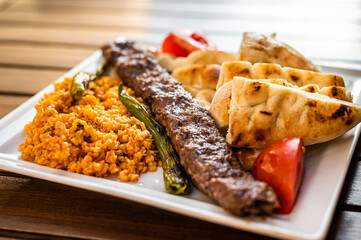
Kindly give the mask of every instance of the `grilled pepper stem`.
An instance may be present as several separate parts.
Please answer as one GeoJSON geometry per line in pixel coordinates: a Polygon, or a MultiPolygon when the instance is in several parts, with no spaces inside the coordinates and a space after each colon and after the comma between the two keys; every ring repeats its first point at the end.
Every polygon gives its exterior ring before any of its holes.
{"type": "Polygon", "coordinates": [[[74,76],[72,80],[70,91],[72,98],[77,101],[79,100],[84,96],[87,89],[89,85],[89,82],[99,78],[104,75],[108,66],[107,62],[104,59],[98,66],[95,72],[94,73],[84,72],[86,71],[81,71],[74,76]]]}
{"type": "Polygon", "coordinates": [[[166,134],[164,129],[154,118],[137,100],[132,97],[123,89],[123,86],[121,82],[118,91],[119,99],[132,115],[144,123],[146,127],[153,137],[155,146],[158,149],[159,155],[162,161],[163,172],[163,176],[166,190],[170,193],[180,195],[189,193],[190,189],[190,185],[188,181],[187,177],[182,168],[179,161],[179,158],[169,138],[166,134]]]}

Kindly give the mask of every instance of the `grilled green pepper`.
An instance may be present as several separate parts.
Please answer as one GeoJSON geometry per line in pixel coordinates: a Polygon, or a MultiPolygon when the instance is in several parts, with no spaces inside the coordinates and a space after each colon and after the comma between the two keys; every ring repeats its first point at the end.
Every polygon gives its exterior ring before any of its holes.
{"type": "Polygon", "coordinates": [[[190,189],[190,185],[186,175],[180,163],[179,158],[169,138],[166,134],[164,129],[144,107],[135,99],[128,94],[123,88],[122,82],[120,83],[118,91],[119,98],[125,107],[129,110],[131,114],[139,120],[143,122],[148,130],[151,134],[154,140],[154,143],[159,153],[159,155],[162,161],[163,172],[163,176],[166,190],[170,193],[180,195],[189,193],[190,189]]]}
{"type": "Polygon", "coordinates": [[[84,72],[86,71],[81,71],[78,73],[73,77],[70,89],[71,96],[72,96],[74,100],[78,101],[79,100],[84,96],[87,89],[90,81],[93,81],[103,76],[105,73],[108,67],[109,66],[105,60],[103,60],[98,66],[95,72],[94,73],[84,72]]]}

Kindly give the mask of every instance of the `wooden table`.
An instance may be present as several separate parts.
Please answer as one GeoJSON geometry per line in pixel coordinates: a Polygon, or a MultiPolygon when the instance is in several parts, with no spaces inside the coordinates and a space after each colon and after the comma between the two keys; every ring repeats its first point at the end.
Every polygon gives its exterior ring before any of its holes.
{"type": "MultiPolygon", "coordinates": [[[[361,1],[354,0],[306,1],[259,0],[255,1],[209,0],[192,1],[140,0],[135,1],[127,0],[64,0],[60,1],[34,0],[0,0],[0,117],[4,116],[96,50],[102,44],[120,35],[147,43],[159,45],[166,33],[179,26],[189,26],[203,31],[223,50],[237,52],[243,31],[256,31],[268,34],[276,32],[278,37],[297,49],[317,63],[323,63],[350,68],[360,72],[361,66],[361,1]]],[[[257,239],[264,237],[253,234],[205,222],[110,196],[0,171],[0,235],[0,239],[66,239],[70,238],[101,239],[237,239],[242,238],[257,239]]],[[[352,160],[339,202],[328,235],[329,239],[357,239],[361,237],[361,183],[360,142],[352,160]]]]}

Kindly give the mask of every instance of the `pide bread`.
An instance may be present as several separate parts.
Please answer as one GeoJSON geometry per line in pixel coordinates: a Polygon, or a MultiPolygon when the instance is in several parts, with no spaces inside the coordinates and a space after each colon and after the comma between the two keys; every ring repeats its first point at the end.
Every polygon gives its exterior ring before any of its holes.
{"type": "Polygon", "coordinates": [[[233,148],[234,153],[241,163],[244,169],[248,171],[252,169],[254,163],[260,153],[263,149],[245,148],[233,148]]]}
{"type": "Polygon", "coordinates": [[[233,77],[237,76],[242,77],[253,79],[254,77],[253,71],[253,67],[251,63],[244,61],[229,61],[223,63],[221,69],[218,82],[217,83],[216,89],[218,89],[224,84],[228,82],[233,80],[233,77]]]}
{"type": "Polygon", "coordinates": [[[229,53],[221,51],[215,50],[208,50],[204,51],[198,50],[200,51],[194,51],[190,53],[187,57],[174,57],[173,55],[160,53],[156,57],[160,65],[166,69],[171,72],[178,68],[188,66],[195,64],[216,64],[221,65],[223,62],[236,60],[236,55],[229,53]]]}
{"type": "MultiPolygon", "coordinates": [[[[209,110],[211,114],[216,121],[217,125],[220,129],[227,127],[228,129],[229,121],[229,110],[231,105],[232,93],[233,81],[224,84],[221,88],[217,90],[213,98],[211,103],[210,110],[209,110]]],[[[270,83],[277,84],[290,87],[294,87],[294,86],[282,79],[264,79],[264,81],[266,81],[270,83]]]]}
{"type": "Polygon", "coordinates": [[[222,64],[219,80],[217,84],[217,89],[225,83],[233,80],[233,77],[244,77],[252,79],[267,79],[271,78],[275,79],[279,78],[282,79],[286,79],[290,83],[297,86],[301,87],[310,84],[316,84],[321,88],[331,86],[339,86],[343,87],[345,86],[343,78],[340,76],[309,71],[303,70],[287,67],[282,68],[279,64],[265,63],[257,63],[253,65],[248,62],[244,61],[230,61],[222,64]]]}
{"type": "MultiPolygon", "coordinates": [[[[341,135],[358,124],[361,120],[361,106],[347,102],[334,99],[328,97],[317,93],[308,93],[297,88],[271,83],[266,80],[253,80],[240,77],[235,77],[233,81],[227,84],[228,88],[225,95],[229,98],[229,88],[232,89],[230,108],[223,110],[229,113],[228,125],[228,129],[226,137],[227,141],[231,146],[236,147],[256,148],[261,149],[278,140],[289,137],[302,136],[305,145],[309,145],[328,141],[341,135]]],[[[211,106],[211,112],[219,126],[225,127],[225,122],[219,122],[219,117],[214,116],[216,106],[211,106]]],[[[213,100],[217,99],[218,90],[213,100]]]]}
{"type": "Polygon", "coordinates": [[[293,68],[286,67],[282,69],[284,73],[284,78],[289,82],[295,85],[300,86],[304,86],[310,84],[316,84],[321,88],[331,86],[339,86],[343,87],[345,86],[343,78],[341,76],[321,73],[297,69],[293,68]]]}
{"type": "Polygon", "coordinates": [[[192,65],[178,68],[173,71],[172,74],[173,77],[184,85],[191,86],[198,89],[211,89],[215,90],[218,80],[221,66],[217,64],[194,64],[192,65]]]}
{"type": "Polygon", "coordinates": [[[203,89],[198,92],[195,97],[194,97],[196,101],[197,101],[209,111],[212,100],[215,94],[215,90],[207,89],[203,89]]]}
{"type": "Polygon", "coordinates": [[[229,111],[231,104],[232,93],[233,81],[229,82],[228,82],[222,86],[216,92],[211,103],[210,110],[209,110],[212,116],[215,120],[218,128],[221,129],[226,128],[226,132],[228,130],[229,120],[229,111]]]}
{"type": "Polygon", "coordinates": [[[226,61],[234,61],[236,57],[234,54],[213,50],[208,50],[206,51],[195,51],[189,54],[186,58],[182,57],[178,57],[176,58],[168,54],[158,54],[157,58],[160,64],[168,70],[172,72],[172,76],[181,83],[186,90],[192,94],[192,96],[208,110],[210,106],[213,95],[214,95],[217,84],[222,63],[226,61]],[[209,91],[201,91],[203,90],[211,90],[209,91]]]}
{"type": "MultiPolygon", "coordinates": [[[[352,98],[351,93],[346,91],[345,87],[335,86],[331,86],[327,87],[324,87],[318,90],[318,93],[334,98],[347,101],[352,102],[352,98]]],[[[308,90],[310,89],[306,89],[307,92],[312,92],[308,90]]],[[[304,86],[307,88],[308,84],[307,86],[304,86]]]]}
{"type": "Polygon", "coordinates": [[[173,71],[172,75],[177,81],[181,82],[186,91],[190,92],[195,99],[203,106],[208,110],[209,110],[213,96],[214,96],[216,87],[218,80],[221,66],[217,64],[194,64],[192,65],[186,66],[178,68],[173,71]]]}
{"type": "Polygon", "coordinates": [[[291,47],[286,44],[275,39],[258,33],[247,32],[243,34],[243,39],[237,56],[237,60],[251,62],[252,64],[257,63],[276,63],[284,67],[289,67],[319,72],[319,70],[312,63],[297,51],[291,47]]]}
{"type": "MultiPolygon", "coordinates": [[[[213,117],[216,121],[217,125],[220,129],[228,128],[229,122],[229,111],[231,104],[232,95],[233,81],[230,81],[221,86],[216,92],[211,103],[209,110],[213,117]]],[[[353,100],[349,92],[346,92],[344,87],[334,86],[329,87],[325,87],[321,89],[315,84],[311,84],[304,86],[300,88],[289,83],[283,79],[263,79],[259,81],[261,81],[284,86],[301,90],[306,92],[313,93],[317,93],[328,96],[331,96],[337,99],[344,99],[350,102],[353,100]]]]}
{"type": "Polygon", "coordinates": [[[235,76],[253,79],[284,79],[289,83],[302,89],[309,92],[317,92],[324,95],[342,100],[353,101],[350,93],[346,92],[343,78],[336,75],[326,74],[292,68],[287,67],[283,68],[279,64],[263,63],[257,63],[252,66],[249,62],[241,61],[223,62],[220,73],[219,80],[217,84],[217,89],[227,82],[232,81],[235,76]]]}

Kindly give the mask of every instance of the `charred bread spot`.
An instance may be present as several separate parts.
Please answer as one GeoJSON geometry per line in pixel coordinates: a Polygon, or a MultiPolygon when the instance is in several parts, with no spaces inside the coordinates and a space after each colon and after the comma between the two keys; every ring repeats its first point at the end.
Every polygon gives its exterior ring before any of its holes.
{"type": "Polygon", "coordinates": [[[258,51],[264,51],[264,46],[263,45],[259,43],[258,45],[252,47],[251,49],[258,51]]]}
{"type": "Polygon", "coordinates": [[[271,65],[267,65],[269,66],[266,66],[265,73],[266,76],[269,76],[273,74],[277,74],[281,75],[282,71],[281,73],[280,70],[275,67],[271,65]]]}
{"type": "Polygon", "coordinates": [[[221,68],[220,66],[218,67],[219,66],[211,68],[207,71],[209,75],[212,79],[214,78],[218,80],[218,79],[220,72],[221,68]]]}
{"type": "Polygon", "coordinates": [[[344,85],[340,83],[342,83],[342,78],[336,75],[334,75],[333,78],[334,82],[333,80],[333,85],[337,86],[340,85],[344,85]]]}
{"type": "Polygon", "coordinates": [[[331,93],[333,97],[335,97],[339,95],[338,88],[335,86],[331,88],[331,93]]]}
{"type": "Polygon", "coordinates": [[[308,102],[307,100],[307,104],[306,102],[307,106],[312,107],[316,107],[317,106],[317,102],[313,100],[309,100],[308,102]]]}
{"type": "Polygon", "coordinates": [[[237,143],[241,141],[243,137],[242,133],[239,133],[235,139],[233,140],[232,145],[237,145],[237,143]]]}
{"type": "Polygon", "coordinates": [[[260,91],[261,87],[260,83],[255,81],[256,82],[252,82],[252,93],[258,93],[256,92],[260,91]]]}
{"type": "Polygon", "coordinates": [[[279,55],[281,51],[281,49],[279,49],[279,50],[274,52],[273,54],[274,58],[278,59],[279,55]]]}
{"type": "Polygon", "coordinates": [[[191,71],[193,75],[197,70],[197,68],[195,67],[193,67],[191,71]]]}
{"type": "Polygon", "coordinates": [[[229,130],[232,136],[236,136],[232,138],[232,144],[230,145],[235,146],[236,146],[239,141],[241,141],[243,136],[242,137],[242,133],[237,133],[235,128],[230,127],[229,130]]]}
{"type": "Polygon", "coordinates": [[[321,113],[320,115],[316,110],[315,112],[315,120],[319,122],[324,123],[326,120],[325,115],[324,117],[321,113]]]}
{"type": "Polygon", "coordinates": [[[256,141],[260,142],[265,140],[266,136],[266,131],[262,129],[256,129],[254,132],[254,137],[256,141]]]}
{"type": "Polygon", "coordinates": [[[242,148],[243,153],[247,155],[253,155],[255,153],[255,149],[251,148],[242,148]]]}
{"type": "Polygon", "coordinates": [[[294,75],[290,75],[291,79],[296,82],[299,80],[299,77],[294,75]]]}
{"type": "Polygon", "coordinates": [[[260,113],[264,114],[269,116],[273,114],[272,113],[267,111],[260,111],[260,113]]]}
{"type": "Polygon", "coordinates": [[[239,72],[238,74],[242,76],[245,75],[250,74],[250,73],[249,69],[245,68],[247,69],[244,69],[240,71],[239,72]]]}
{"type": "Polygon", "coordinates": [[[346,122],[346,125],[351,125],[353,123],[353,119],[349,118],[346,122]]]}
{"type": "Polygon", "coordinates": [[[315,88],[312,86],[311,86],[308,88],[309,92],[314,93],[315,92],[315,88]]]}
{"type": "Polygon", "coordinates": [[[347,106],[342,104],[332,115],[331,117],[332,119],[336,119],[342,117],[347,114],[349,114],[353,111],[347,106]]]}

